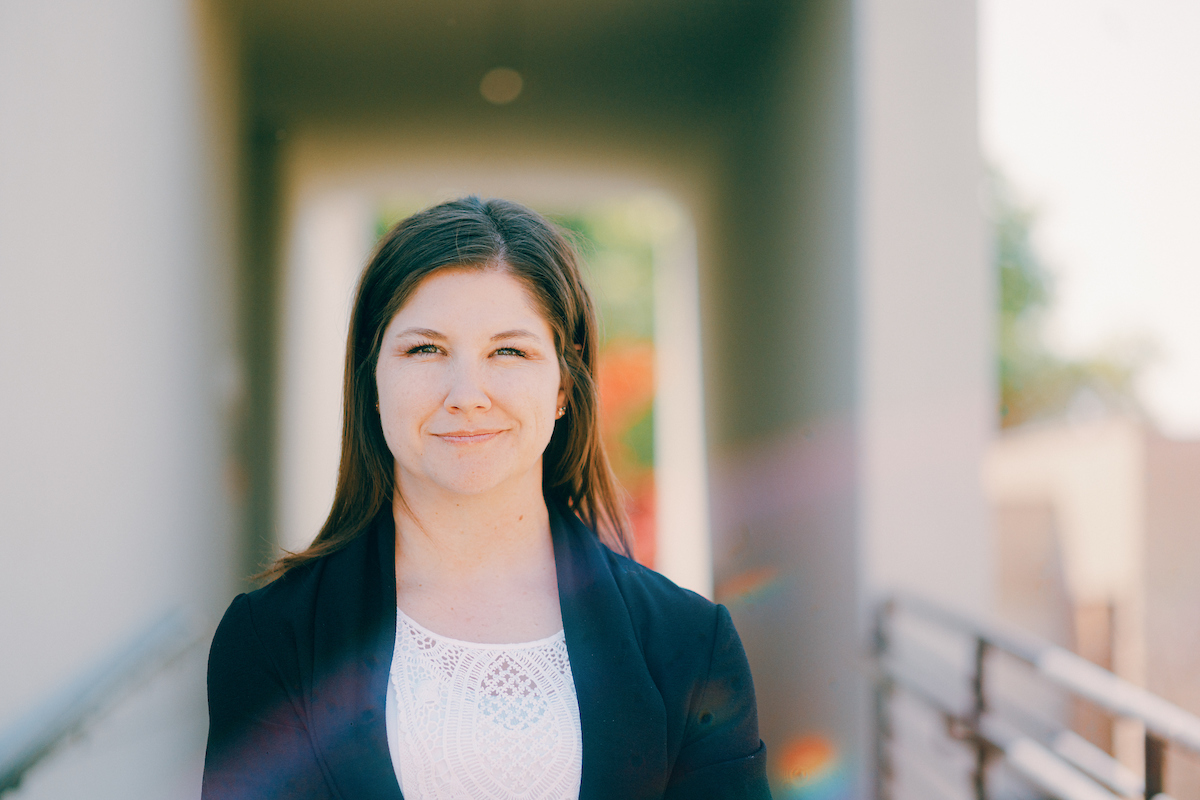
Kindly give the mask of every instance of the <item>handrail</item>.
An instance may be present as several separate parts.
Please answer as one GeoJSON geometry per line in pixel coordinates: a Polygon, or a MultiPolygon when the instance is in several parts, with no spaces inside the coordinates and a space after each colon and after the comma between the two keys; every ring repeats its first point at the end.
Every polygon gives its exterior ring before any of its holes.
{"type": "MultiPolygon", "coordinates": [[[[902,671],[889,673],[890,680],[921,700],[927,706],[941,712],[947,719],[973,726],[972,734],[981,743],[1003,754],[1013,768],[1030,783],[1062,800],[1117,800],[1132,793],[1126,786],[1115,787],[1090,770],[1015,730],[1012,726],[991,714],[981,714],[972,721],[957,719],[953,710],[902,671]]],[[[1141,791],[1139,785],[1133,791],[1141,791]]]]}
{"type": "MultiPolygon", "coordinates": [[[[1061,800],[1111,800],[1136,794],[1159,800],[1171,800],[1163,791],[1163,770],[1166,747],[1169,742],[1200,754],[1200,718],[1056,645],[1009,626],[979,620],[911,594],[896,594],[880,607],[875,641],[881,670],[876,707],[879,714],[879,736],[888,737],[887,698],[895,685],[942,716],[952,737],[974,743],[975,757],[974,781],[976,798],[987,797],[985,767],[991,755],[1002,754],[1006,763],[1033,784],[1061,800]],[[1060,730],[1039,741],[1002,719],[990,708],[985,687],[985,666],[991,651],[1001,651],[1030,666],[1041,678],[1118,716],[1142,722],[1146,729],[1146,777],[1144,781],[1103,751],[1068,730],[1060,730]],[[936,625],[974,643],[974,667],[970,679],[971,709],[962,711],[960,699],[947,700],[944,686],[930,685],[926,671],[937,671],[937,663],[918,665],[915,673],[911,659],[922,654],[916,640],[905,639],[905,657],[897,661],[891,640],[895,634],[891,621],[898,612],[936,625]]],[[[885,747],[879,739],[881,781],[889,771],[885,747]]],[[[886,782],[881,785],[880,797],[887,797],[886,782]]]]}
{"type": "Polygon", "coordinates": [[[1023,661],[1059,686],[1083,697],[1112,713],[1140,721],[1153,732],[1200,755],[1200,718],[1082,658],[1076,654],[1026,633],[998,623],[977,621],[966,615],[943,608],[915,595],[897,593],[893,602],[910,613],[943,623],[1023,661]]]}
{"type": "Polygon", "coordinates": [[[1122,796],[1136,795],[1144,792],[1145,782],[1129,769],[1106,752],[1071,730],[1061,730],[1054,735],[1048,748],[1058,756],[1122,796]]]}
{"type": "Polygon", "coordinates": [[[161,617],[90,668],[86,670],[0,732],[0,795],[17,788],[28,771],[69,737],[80,730],[94,717],[118,701],[122,692],[166,667],[200,640],[199,626],[181,609],[175,609],[161,617]]]}

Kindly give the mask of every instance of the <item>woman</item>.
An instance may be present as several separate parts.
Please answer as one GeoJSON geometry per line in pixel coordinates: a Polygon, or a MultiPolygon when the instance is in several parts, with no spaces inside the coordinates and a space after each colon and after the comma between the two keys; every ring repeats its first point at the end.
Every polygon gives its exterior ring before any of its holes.
{"type": "Polygon", "coordinates": [[[623,513],[597,430],[596,320],[571,247],[547,221],[515,203],[469,198],[436,206],[402,221],[383,239],[360,281],[347,344],[342,455],[332,512],[311,547],[277,562],[270,585],[235,599],[217,630],[209,660],[210,727],[203,792],[205,798],[554,798],[769,798],[750,670],[727,612],[625,557],[623,513]]]}

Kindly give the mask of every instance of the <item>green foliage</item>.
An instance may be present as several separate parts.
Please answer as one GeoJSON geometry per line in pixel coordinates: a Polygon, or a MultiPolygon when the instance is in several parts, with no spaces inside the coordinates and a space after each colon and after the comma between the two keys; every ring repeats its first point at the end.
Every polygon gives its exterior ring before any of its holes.
{"type": "Polygon", "coordinates": [[[583,212],[551,215],[552,219],[570,233],[583,258],[585,271],[596,301],[601,322],[601,340],[651,340],[653,336],[653,258],[651,240],[630,216],[626,203],[607,206],[602,205],[583,212]]]}
{"type": "Polygon", "coordinates": [[[397,195],[390,198],[377,209],[375,220],[374,231],[376,241],[383,237],[393,226],[403,219],[433,204],[433,199],[420,195],[397,195]]]}
{"type": "Polygon", "coordinates": [[[644,468],[652,468],[654,464],[654,408],[651,404],[636,422],[629,427],[622,438],[622,442],[631,454],[638,465],[644,468]]]}
{"type": "Polygon", "coordinates": [[[992,187],[994,266],[998,275],[999,291],[998,348],[999,415],[1001,427],[1008,428],[1029,422],[1062,416],[1082,396],[1109,410],[1136,410],[1133,382],[1139,366],[1137,357],[1113,355],[1084,359],[1066,359],[1051,352],[1045,344],[1043,334],[1044,318],[1053,301],[1053,279],[1038,255],[1030,238],[1035,215],[1016,201],[1011,188],[1002,178],[993,174],[992,187]]]}

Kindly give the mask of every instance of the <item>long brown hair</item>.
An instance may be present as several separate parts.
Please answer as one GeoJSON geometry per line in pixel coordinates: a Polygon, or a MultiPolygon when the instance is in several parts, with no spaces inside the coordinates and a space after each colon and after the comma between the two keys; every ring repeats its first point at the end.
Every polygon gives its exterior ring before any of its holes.
{"type": "Polygon", "coordinates": [[[469,197],[431,207],[399,222],[380,241],[360,279],[350,321],[344,376],[342,447],[335,495],[330,513],[312,544],[302,552],[285,554],[261,575],[272,580],[293,568],[341,549],[364,531],[395,497],[394,460],[385,441],[376,407],[375,371],[385,328],[425,278],[443,268],[502,269],[525,283],[553,333],[566,397],[566,415],[558,421],[543,457],[543,492],[548,502],[561,502],[616,549],[628,554],[627,524],[620,495],[600,439],[595,374],[598,346],[596,312],[580,273],[576,250],[556,227],[536,212],[510,201],[469,197]]]}

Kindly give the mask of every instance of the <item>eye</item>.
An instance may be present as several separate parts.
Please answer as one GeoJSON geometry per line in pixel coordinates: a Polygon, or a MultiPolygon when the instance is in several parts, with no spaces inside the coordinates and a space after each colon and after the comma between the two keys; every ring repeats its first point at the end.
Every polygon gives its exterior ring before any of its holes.
{"type": "Polygon", "coordinates": [[[526,352],[514,347],[503,347],[498,349],[494,352],[498,355],[507,355],[521,357],[528,357],[526,352]]]}
{"type": "Polygon", "coordinates": [[[436,354],[438,351],[437,345],[427,343],[414,346],[405,351],[405,355],[413,355],[436,354]]]}

